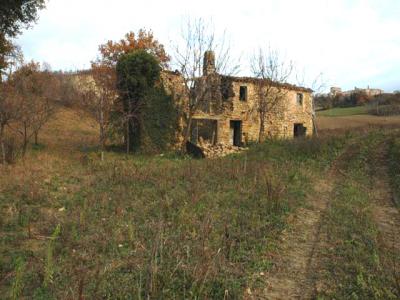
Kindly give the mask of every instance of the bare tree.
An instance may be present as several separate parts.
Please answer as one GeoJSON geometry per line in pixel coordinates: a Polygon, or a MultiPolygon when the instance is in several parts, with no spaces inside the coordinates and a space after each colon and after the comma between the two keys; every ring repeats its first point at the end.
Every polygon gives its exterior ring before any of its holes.
{"type": "Polygon", "coordinates": [[[16,123],[13,127],[15,131],[19,133],[22,137],[22,155],[25,155],[29,141],[34,137],[36,145],[38,142],[38,136],[39,132],[43,126],[55,112],[55,106],[52,98],[55,97],[56,91],[55,78],[49,71],[42,71],[39,64],[33,61],[23,65],[17,70],[9,76],[8,81],[13,87],[20,100],[18,103],[19,115],[16,123]]]}
{"type": "Polygon", "coordinates": [[[29,63],[24,65],[16,71],[10,76],[10,80],[21,99],[19,109],[20,113],[16,129],[21,135],[23,140],[22,145],[22,155],[25,155],[29,139],[33,134],[33,132],[30,132],[31,123],[33,123],[33,119],[35,112],[36,103],[39,101],[37,99],[40,87],[38,85],[37,78],[38,80],[37,74],[40,68],[39,64],[34,62],[29,63]]]}
{"type": "MultiPolygon", "coordinates": [[[[48,70],[44,70],[36,74],[37,78],[36,83],[39,89],[37,95],[33,99],[33,108],[31,122],[31,129],[33,133],[35,145],[38,145],[38,137],[39,133],[42,128],[50,119],[56,111],[55,101],[58,97],[59,93],[59,82],[55,76],[48,70]]],[[[46,65],[43,67],[48,68],[46,65]]]]}
{"type": "Polygon", "coordinates": [[[287,82],[293,71],[293,62],[282,60],[277,51],[269,47],[265,49],[260,48],[256,54],[255,53],[251,59],[251,68],[253,75],[259,80],[256,80],[256,91],[257,95],[254,108],[258,113],[260,125],[259,134],[259,142],[263,142],[265,139],[265,122],[266,124],[268,114],[278,107],[285,98],[289,90],[286,85],[287,82]]]}
{"type": "Polygon", "coordinates": [[[8,50],[0,56],[0,64],[7,67],[5,70],[1,70],[0,75],[0,141],[1,161],[4,165],[7,161],[7,156],[5,136],[6,128],[19,119],[20,113],[20,107],[21,99],[12,84],[10,84],[9,78],[13,72],[23,64],[23,56],[19,47],[8,41],[8,50]]]}
{"type": "Polygon", "coordinates": [[[101,160],[104,160],[104,154],[107,136],[106,133],[110,124],[110,115],[117,96],[116,83],[116,77],[115,70],[103,64],[93,62],[92,65],[91,76],[81,75],[79,84],[81,86],[79,90],[82,92],[82,103],[84,110],[88,113],[95,119],[99,126],[99,143],[101,151],[101,160]]]}
{"type": "Polygon", "coordinates": [[[41,129],[48,121],[55,111],[54,99],[58,97],[58,92],[57,78],[51,73],[48,65],[44,65],[47,69],[42,71],[38,63],[32,62],[24,64],[22,57],[17,52],[13,59],[8,62],[8,66],[7,75],[4,82],[0,82],[0,141],[2,157],[2,163],[6,162],[5,132],[7,127],[13,138],[18,133],[22,138],[21,154],[25,155],[28,143],[33,136],[36,145],[38,142],[38,136],[41,129]]]}
{"type": "Polygon", "coordinates": [[[174,46],[174,64],[182,75],[185,92],[189,99],[185,104],[186,108],[186,125],[182,147],[182,152],[185,152],[186,145],[190,136],[193,117],[201,105],[206,99],[209,92],[208,76],[214,74],[222,74],[231,75],[237,72],[239,68],[239,63],[232,58],[229,44],[227,41],[225,32],[220,36],[216,36],[214,28],[210,22],[205,22],[202,18],[193,20],[188,19],[183,26],[181,37],[181,42],[174,46]],[[205,59],[209,59],[211,69],[203,69],[203,63],[205,59]],[[217,57],[215,59],[215,52],[217,57]]]}
{"type": "Polygon", "coordinates": [[[0,84],[0,140],[1,160],[4,165],[7,161],[6,157],[5,134],[6,127],[17,120],[18,120],[20,112],[19,111],[19,104],[20,100],[17,94],[13,88],[8,82],[5,82],[0,84]]]}

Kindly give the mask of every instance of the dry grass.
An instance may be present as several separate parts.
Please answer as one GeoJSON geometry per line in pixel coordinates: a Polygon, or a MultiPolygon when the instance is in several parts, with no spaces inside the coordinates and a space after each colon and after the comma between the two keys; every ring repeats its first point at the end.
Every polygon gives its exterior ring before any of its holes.
{"type": "Polygon", "coordinates": [[[39,138],[39,147],[32,147],[27,156],[16,164],[11,166],[4,166],[0,165],[0,193],[2,187],[6,187],[9,182],[23,182],[28,178],[36,178],[36,180],[47,179],[54,174],[70,173],[75,163],[79,165],[83,150],[96,147],[97,137],[97,132],[96,123],[90,119],[69,108],[61,108],[45,126],[40,133],[39,138]]]}
{"type": "Polygon", "coordinates": [[[246,290],[255,290],[265,283],[260,274],[268,271],[275,263],[276,254],[280,233],[287,228],[287,216],[303,205],[307,195],[314,193],[312,185],[315,178],[322,177],[350,138],[337,131],[313,140],[273,141],[252,147],[249,152],[220,159],[196,161],[173,157],[147,157],[107,152],[104,164],[99,161],[96,153],[97,129],[92,121],[69,109],[61,109],[39,136],[41,147],[31,148],[26,158],[12,166],[0,167],[0,296],[6,299],[10,295],[36,299],[78,299],[82,297],[89,299],[142,298],[158,299],[163,298],[234,299],[243,298],[246,290]],[[80,158],[86,153],[90,159],[84,161],[80,158]],[[55,234],[58,224],[61,231],[55,234]]]}
{"type": "Polygon", "coordinates": [[[368,115],[354,115],[350,116],[339,116],[333,117],[317,116],[317,126],[319,130],[345,129],[351,129],[363,127],[378,126],[396,126],[400,127],[400,116],[392,116],[384,117],[368,115]]]}
{"type": "Polygon", "coordinates": [[[93,123],[71,110],[63,108],[43,131],[40,138],[41,147],[30,149],[25,159],[12,166],[2,167],[0,177],[0,210],[3,217],[0,221],[0,293],[7,296],[14,294],[36,299],[75,299],[83,296],[88,298],[125,298],[132,294],[157,299],[163,295],[167,298],[223,298],[225,294],[238,299],[247,286],[257,285],[257,281],[251,275],[268,269],[271,264],[270,258],[263,256],[267,250],[273,248],[280,231],[285,228],[285,216],[301,204],[305,196],[303,189],[308,185],[309,177],[318,167],[318,163],[302,168],[312,153],[317,157],[331,157],[331,148],[318,144],[309,146],[305,141],[297,143],[274,142],[269,145],[261,145],[246,154],[210,161],[201,161],[173,158],[129,156],[116,153],[106,153],[106,162],[100,163],[95,152],[88,152],[89,160],[83,163],[80,158],[85,150],[95,149],[97,132],[93,123]],[[59,224],[62,231],[56,241],[49,242],[59,224]],[[12,286],[20,287],[11,293],[12,286]]]}
{"type": "Polygon", "coordinates": [[[322,226],[322,231],[325,235],[327,244],[323,252],[321,267],[318,271],[317,277],[319,281],[315,299],[399,299],[400,291],[398,272],[399,260],[398,243],[393,243],[398,235],[398,225],[400,221],[400,215],[391,201],[391,193],[387,171],[390,162],[387,157],[386,143],[394,136],[399,136],[399,130],[370,130],[359,135],[356,147],[349,157],[344,158],[344,164],[337,165],[338,172],[333,192],[328,209],[323,219],[322,226]],[[396,252],[392,249],[397,247],[396,252]]]}
{"type": "Polygon", "coordinates": [[[88,147],[95,147],[97,142],[98,126],[95,121],[87,117],[87,116],[72,109],[66,108],[61,108],[55,115],[51,121],[44,127],[40,135],[40,142],[55,154],[61,154],[75,152],[79,152],[88,147]]]}

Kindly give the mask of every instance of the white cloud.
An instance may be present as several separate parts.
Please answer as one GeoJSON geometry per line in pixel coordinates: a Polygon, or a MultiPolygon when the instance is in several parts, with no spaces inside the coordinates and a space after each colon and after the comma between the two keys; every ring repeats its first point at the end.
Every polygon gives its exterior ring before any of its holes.
{"type": "MultiPolygon", "coordinates": [[[[297,62],[300,69],[305,69],[307,74],[313,75],[323,72],[330,84],[350,88],[354,86],[377,85],[389,90],[400,88],[400,81],[396,82],[395,77],[400,75],[400,71],[396,74],[394,70],[400,70],[400,61],[398,57],[400,50],[400,2],[396,0],[306,0],[302,1],[290,0],[250,0],[244,1],[213,0],[195,1],[173,0],[168,1],[156,0],[139,1],[135,0],[50,0],[47,9],[42,11],[39,22],[33,29],[27,30],[19,40],[28,58],[48,62],[55,68],[69,69],[89,67],[90,60],[96,58],[98,45],[110,39],[115,40],[122,38],[126,32],[144,27],[153,30],[156,37],[168,47],[169,42],[174,40],[179,35],[183,16],[212,18],[217,30],[226,30],[231,38],[235,54],[251,54],[257,47],[269,44],[297,62]]],[[[243,61],[243,73],[247,70],[246,61],[243,61]]]]}

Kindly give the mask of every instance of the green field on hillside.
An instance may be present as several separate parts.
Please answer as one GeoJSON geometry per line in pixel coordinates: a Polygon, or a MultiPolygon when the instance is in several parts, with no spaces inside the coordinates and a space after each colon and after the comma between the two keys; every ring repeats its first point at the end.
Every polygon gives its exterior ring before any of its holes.
{"type": "Polygon", "coordinates": [[[339,108],[334,108],[317,112],[317,116],[335,117],[340,116],[344,116],[359,115],[368,114],[368,107],[366,106],[359,106],[355,107],[339,108]]]}

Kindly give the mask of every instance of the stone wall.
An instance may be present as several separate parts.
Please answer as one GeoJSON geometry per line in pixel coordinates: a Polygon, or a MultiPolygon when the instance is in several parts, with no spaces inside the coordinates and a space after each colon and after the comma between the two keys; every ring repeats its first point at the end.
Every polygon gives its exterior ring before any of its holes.
{"type": "Polygon", "coordinates": [[[183,77],[181,76],[179,72],[162,71],[160,76],[161,78],[161,82],[167,94],[171,95],[175,101],[177,110],[179,115],[178,126],[175,137],[176,144],[171,146],[172,148],[179,149],[184,139],[184,130],[186,126],[187,107],[188,99],[187,93],[185,89],[183,77]]]}
{"type": "MultiPolygon", "coordinates": [[[[256,83],[252,82],[234,81],[233,79],[232,84],[233,95],[227,99],[223,99],[223,109],[222,113],[215,113],[208,111],[200,111],[195,114],[195,118],[200,119],[213,119],[218,121],[218,142],[228,144],[232,144],[232,134],[231,121],[241,121],[241,141],[245,143],[259,140],[260,120],[257,110],[257,102],[258,96],[256,83]],[[247,101],[240,100],[240,86],[247,86],[247,101]]],[[[285,96],[267,115],[265,122],[265,133],[266,137],[275,138],[294,138],[294,124],[302,124],[306,129],[306,135],[309,136],[313,134],[313,120],[312,115],[313,111],[311,91],[303,88],[295,89],[286,88],[284,91],[285,96]],[[297,93],[303,94],[303,102],[301,106],[297,102],[297,93]]],[[[210,99],[206,101],[214,101],[210,99]]]]}

